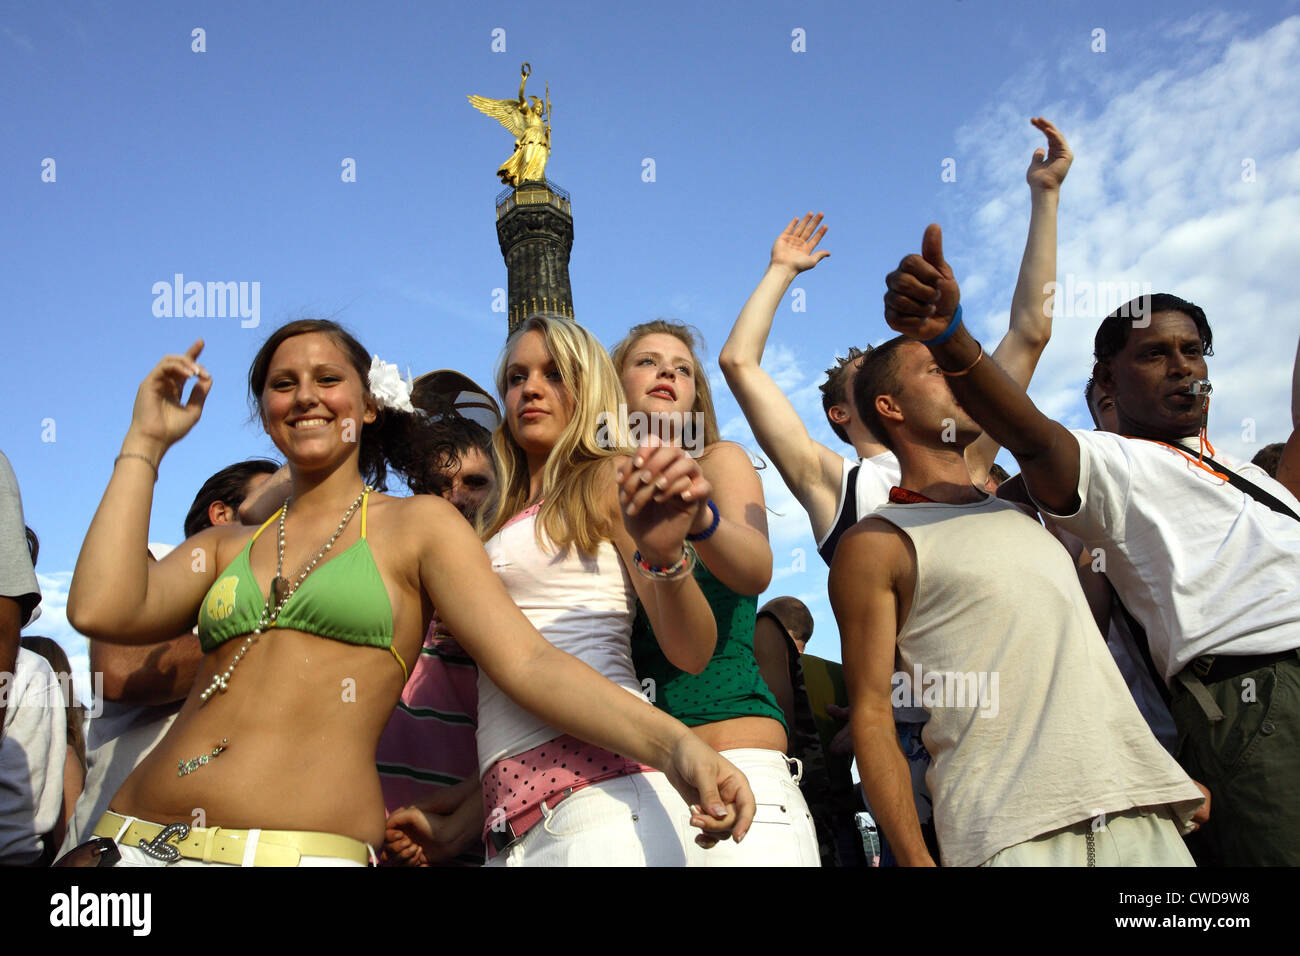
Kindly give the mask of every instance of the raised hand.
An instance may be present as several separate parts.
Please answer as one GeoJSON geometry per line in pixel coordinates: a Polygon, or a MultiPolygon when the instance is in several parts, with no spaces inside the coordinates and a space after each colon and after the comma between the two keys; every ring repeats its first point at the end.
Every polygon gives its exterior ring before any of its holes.
{"type": "Polygon", "coordinates": [[[700,510],[713,490],[697,463],[682,447],[663,445],[652,435],[631,460],[623,460],[618,471],[619,495],[625,527],[644,557],[655,564],[658,557],[669,561],[676,560],[686,535],[700,518],[700,510]]]}
{"type": "Polygon", "coordinates": [[[205,344],[199,339],[182,355],[169,355],[163,358],[140,385],[136,397],[128,437],[154,445],[159,455],[186,434],[198,420],[212,383],[211,377],[196,361],[205,344]],[[184,386],[190,377],[198,377],[188,400],[182,404],[184,386]]]}
{"type": "Polygon", "coordinates": [[[1032,191],[1051,191],[1059,189],[1072,163],[1073,155],[1071,149],[1063,136],[1052,123],[1041,117],[1031,118],[1031,124],[1045,134],[1048,144],[1048,149],[1039,148],[1035,150],[1026,174],[1026,179],[1032,191]]]}
{"type": "Polygon", "coordinates": [[[926,229],[923,237],[921,255],[913,254],[904,258],[897,269],[886,277],[887,292],[884,297],[886,323],[894,330],[913,339],[925,340],[937,337],[947,329],[960,301],[960,292],[952,270],[943,257],[941,228],[932,222],[926,229]]]}
{"type": "Polygon", "coordinates": [[[818,227],[823,218],[822,212],[815,215],[808,213],[800,220],[796,216],[776,240],[771,251],[771,266],[786,267],[797,273],[811,269],[830,254],[827,250],[814,251],[828,230],[826,226],[818,227]]]}

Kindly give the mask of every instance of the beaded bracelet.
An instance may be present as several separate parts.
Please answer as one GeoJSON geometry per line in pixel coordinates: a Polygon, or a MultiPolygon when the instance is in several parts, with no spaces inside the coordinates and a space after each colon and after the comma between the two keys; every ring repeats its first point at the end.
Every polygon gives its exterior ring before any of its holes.
{"type": "Polygon", "coordinates": [[[957,328],[961,323],[962,314],[960,305],[959,303],[949,324],[945,331],[933,338],[928,340],[920,340],[921,344],[928,346],[941,344],[949,339],[955,332],[957,328]]]}
{"type": "Polygon", "coordinates": [[[712,499],[708,499],[707,504],[713,515],[711,524],[706,530],[697,534],[688,533],[686,536],[686,541],[691,542],[698,542],[706,540],[714,534],[719,526],[720,522],[720,514],[716,505],[712,499]]]}
{"type": "Polygon", "coordinates": [[[634,552],[634,562],[639,573],[646,578],[656,581],[672,581],[688,575],[693,571],[696,563],[696,555],[694,549],[688,544],[684,544],[682,558],[672,566],[655,566],[644,560],[638,550],[634,552]]]}
{"type": "Polygon", "coordinates": [[[152,460],[143,454],[126,452],[120,454],[114,460],[114,467],[120,461],[125,458],[136,458],[141,460],[148,464],[153,471],[155,476],[155,482],[158,480],[159,474],[157,465],[154,464],[152,460]]]}

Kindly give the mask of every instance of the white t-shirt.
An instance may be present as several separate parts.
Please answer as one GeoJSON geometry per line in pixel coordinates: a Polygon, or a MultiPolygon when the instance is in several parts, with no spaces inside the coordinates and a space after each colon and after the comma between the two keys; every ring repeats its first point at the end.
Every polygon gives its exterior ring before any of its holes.
{"type": "Polygon", "coordinates": [[[4,675],[3,684],[7,702],[0,748],[0,866],[25,865],[39,861],[43,851],[42,836],[54,828],[62,808],[64,773],[67,749],[66,711],[59,681],[45,658],[20,646],[13,675],[4,675]]]}
{"type": "MultiPolygon", "coordinates": [[[[1199,444],[1194,438],[1185,442],[1192,460],[1165,444],[1101,432],[1074,430],[1080,448],[1079,509],[1071,515],[1044,514],[1083,540],[1089,549],[1102,548],[1106,573],[1125,605],[1147,631],[1152,658],[1167,681],[1198,657],[1209,653],[1239,656],[1275,653],[1300,646],[1300,521],[1276,512],[1195,464],[1199,444]]],[[[1214,458],[1300,514],[1300,501],[1258,467],[1218,453],[1214,458]]]]}

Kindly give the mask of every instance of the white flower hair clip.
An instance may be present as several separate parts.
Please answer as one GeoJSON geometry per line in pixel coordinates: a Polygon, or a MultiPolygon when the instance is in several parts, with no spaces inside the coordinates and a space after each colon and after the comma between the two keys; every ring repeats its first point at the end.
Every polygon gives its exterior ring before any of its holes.
{"type": "Polygon", "coordinates": [[[381,408],[391,408],[413,414],[415,410],[410,400],[412,389],[411,383],[403,379],[398,368],[395,364],[384,361],[374,354],[369,372],[369,390],[381,408]]]}

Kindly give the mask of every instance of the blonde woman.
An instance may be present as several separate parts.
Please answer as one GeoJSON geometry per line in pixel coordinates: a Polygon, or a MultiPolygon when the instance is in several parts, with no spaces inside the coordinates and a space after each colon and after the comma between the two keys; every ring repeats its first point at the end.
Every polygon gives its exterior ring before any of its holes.
{"type": "Polygon", "coordinates": [[[376,492],[390,463],[412,465],[442,454],[440,438],[411,413],[399,383],[352,336],[332,322],[305,320],[280,328],[263,344],[249,373],[250,393],[262,425],[292,469],[292,497],[259,531],[231,525],[204,530],[154,565],[144,559],[153,487],[164,452],[196,424],[213,380],[197,362],[203,342],[163,359],[138,390],[132,422],[77,562],[66,609],[75,628],[91,637],[121,643],[153,643],[197,623],[205,657],[193,690],[168,734],[122,785],[94,834],[116,841],[124,865],[366,865],[384,834],[384,807],[375,762],[376,743],[404,685],[407,663],[419,651],[433,608],[488,675],[524,706],[558,727],[666,769],[684,797],[711,812],[692,816],[705,828],[744,834],[753,801],[743,777],[687,731],[544,641],[510,601],[470,526],[449,503],[433,495],[396,498],[376,492]],[[185,382],[198,376],[187,402],[181,402],[185,382]]]}
{"type": "Polygon", "coordinates": [[[745,845],[710,849],[707,858],[686,842],[689,863],[705,865],[819,865],[820,858],[813,820],[798,785],[800,767],[787,759],[788,729],[784,713],[764,680],[754,654],[757,596],[769,585],[772,569],[762,483],[744,448],[721,439],[708,382],[698,358],[695,335],[687,325],[659,320],[635,326],[611,353],[621,379],[631,432],[648,427],[658,439],[690,448],[713,490],[711,499],[698,501],[688,540],[700,556],[693,573],[716,619],[717,641],[704,669],[683,667],[657,625],[644,613],[638,615],[632,638],[637,675],[654,687],[656,706],[690,726],[706,742],[745,772],[759,801],[758,815],[745,845]]]}
{"type": "MultiPolygon", "coordinates": [[[[567,319],[533,317],[510,338],[496,378],[505,418],[493,437],[500,478],[500,506],[484,531],[492,566],[519,607],[549,642],[581,659],[624,689],[626,699],[649,711],[631,662],[629,637],[638,597],[683,667],[702,668],[716,638],[713,615],[689,571],[694,557],[684,542],[698,505],[712,493],[697,464],[679,448],[644,446],[629,454],[606,439],[606,426],[622,401],[619,383],[607,353],[587,330],[567,319]]],[[[686,858],[676,821],[678,812],[691,816],[659,775],[634,758],[582,743],[510,701],[489,676],[480,676],[478,743],[491,865],[682,865],[686,858]]],[[[581,701],[592,720],[622,721],[601,702],[581,701]]]]}

